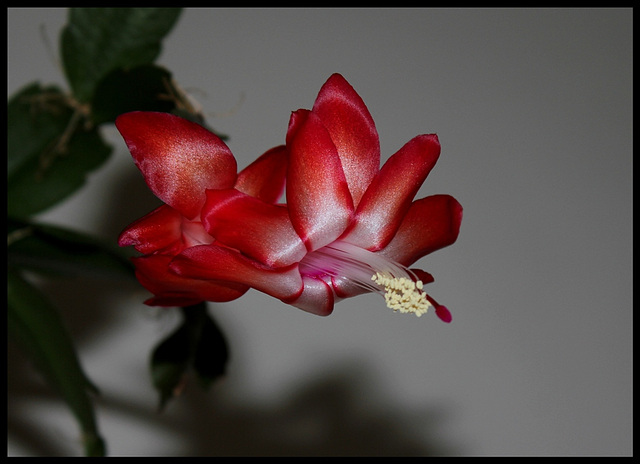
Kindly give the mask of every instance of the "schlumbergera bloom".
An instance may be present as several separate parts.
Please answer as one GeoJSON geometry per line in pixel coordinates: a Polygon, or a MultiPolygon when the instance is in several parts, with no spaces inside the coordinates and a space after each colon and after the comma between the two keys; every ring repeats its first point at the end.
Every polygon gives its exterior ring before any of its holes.
{"type": "Polygon", "coordinates": [[[284,145],[269,150],[239,173],[232,152],[216,135],[196,124],[166,113],[135,112],[122,115],[115,122],[149,187],[165,204],[127,227],[119,237],[120,246],[133,245],[143,256],[133,257],[139,282],[154,295],[146,304],[164,306],[185,306],[205,301],[221,302],[237,299],[251,287],[318,316],[330,314],[339,300],[368,292],[379,292],[393,311],[423,315],[431,306],[444,322],[452,320],[449,311],[425,293],[424,285],[433,281],[431,274],[408,266],[429,253],[456,242],[463,212],[458,202],[450,195],[433,195],[414,201],[414,197],[441,154],[437,135],[419,135],[408,142],[380,167],[380,144],[374,122],[362,99],[342,76],[334,73],[322,87],[311,110],[301,109],[292,113],[284,145]],[[280,201],[285,191],[286,203],[280,201]]]}

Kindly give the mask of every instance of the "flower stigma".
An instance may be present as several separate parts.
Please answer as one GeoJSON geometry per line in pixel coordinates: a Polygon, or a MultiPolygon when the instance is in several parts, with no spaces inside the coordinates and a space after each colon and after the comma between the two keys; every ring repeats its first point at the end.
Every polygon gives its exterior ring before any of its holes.
{"type": "Polygon", "coordinates": [[[375,292],[384,296],[387,306],[395,312],[406,313],[412,313],[419,317],[426,313],[433,306],[423,291],[423,282],[411,271],[406,267],[381,255],[342,241],[336,241],[310,253],[300,262],[300,269],[301,273],[321,278],[326,276],[333,277],[343,277],[366,290],[375,292]]]}

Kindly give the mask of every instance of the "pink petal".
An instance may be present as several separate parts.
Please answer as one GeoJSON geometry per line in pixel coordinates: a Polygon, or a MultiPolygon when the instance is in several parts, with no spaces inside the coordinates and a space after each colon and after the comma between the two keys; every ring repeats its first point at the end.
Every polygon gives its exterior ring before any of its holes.
{"type": "Polygon", "coordinates": [[[337,151],[327,131],[318,117],[306,110],[298,110],[292,114],[287,135],[287,147],[289,151],[289,159],[286,192],[292,224],[309,250],[315,250],[335,240],[345,229],[351,220],[353,212],[353,203],[337,151]]]}
{"type": "Polygon", "coordinates": [[[236,177],[236,162],[229,148],[214,134],[197,124],[167,113],[143,112],[132,112],[119,116],[116,121],[116,125],[128,146],[136,164],[142,173],[148,185],[155,195],[190,219],[197,216],[205,200],[205,188],[229,188],[234,185],[236,177]]]}
{"type": "Polygon", "coordinates": [[[395,236],[391,241],[380,253],[404,265],[408,266],[424,256],[455,242],[458,236],[462,217],[462,207],[454,198],[448,195],[434,195],[416,201],[412,204],[395,236]]]}
{"type": "Polygon", "coordinates": [[[302,291],[303,286],[301,277],[296,265],[275,270],[263,265],[244,256],[237,251],[213,244],[193,247],[185,250],[172,261],[170,269],[185,278],[206,279],[229,281],[247,285],[282,300],[291,300],[297,298],[302,291]]]}
{"type": "Polygon", "coordinates": [[[440,152],[440,145],[436,135],[422,135],[414,138],[402,147],[398,152],[388,159],[365,193],[357,209],[354,223],[342,239],[373,251],[381,249],[392,239],[404,217],[415,195],[438,159],[440,152]]]}
{"type": "Polygon", "coordinates": [[[344,277],[332,277],[332,286],[335,293],[337,297],[344,299],[356,296],[362,294],[371,292],[371,290],[366,289],[356,283],[352,280],[344,277]]]}
{"type": "Polygon", "coordinates": [[[208,280],[200,280],[181,277],[169,271],[169,267],[172,257],[164,255],[149,255],[132,259],[136,268],[136,275],[140,283],[155,296],[144,303],[154,306],[189,306],[204,301],[224,302],[233,300],[241,296],[248,290],[248,286],[241,285],[234,282],[219,282],[208,280]]]}
{"type": "Polygon", "coordinates": [[[207,200],[203,209],[203,223],[211,235],[215,236],[216,240],[229,247],[234,248],[270,267],[278,267],[287,266],[301,260],[306,253],[306,248],[292,226],[287,208],[265,202],[234,189],[224,190],[207,190],[207,200]]]}
{"type": "Polygon", "coordinates": [[[137,251],[147,254],[162,250],[175,244],[181,239],[182,231],[181,232],[182,215],[176,210],[167,205],[163,205],[129,225],[120,235],[118,242],[120,246],[134,246],[137,251]]]}
{"type": "Polygon", "coordinates": [[[323,124],[327,129],[338,152],[355,206],[357,206],[372,179],[378,171],[380,166],[380,149],[378,133],[373,120],[364,102],[349,83],[339,74],[334,74],[324,84],[319,93],[312,110],[321,119],[323,124]]]}
{"type": "Polygon", "coordinates": [[[265,153],[239,173],[236,181],[235,188],[240,191],[268,203],[276,203],[280,198],[284,192],[287,167],[287,155],[285,146],[281,145],[273,148],[265,153]]]}
{"type": "Polygon", "coordinates": [[[301,294],[295,299],[291,301],[284,301],[284,302],[303,310],[319,316],[327,316],[333,312],[335,299],[334,294],[330,286],[321,279],[306,276],[303,278],[304,288],[301,294]]]}

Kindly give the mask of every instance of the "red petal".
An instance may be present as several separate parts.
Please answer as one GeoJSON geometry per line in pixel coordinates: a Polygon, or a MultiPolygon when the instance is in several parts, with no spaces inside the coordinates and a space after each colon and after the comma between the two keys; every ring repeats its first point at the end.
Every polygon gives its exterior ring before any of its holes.
{"type": "Polygon", "coordinates": [[[335,240],[345,229],[351,220],[353,212],[353,203],[337,151],[328,133],[317,116],[306,110],[299,110],[292,114],[287,135],[287,147],[289,151],[289,161],[286,191],[292,224],[309,250],[315,250],[335,240]]]}
{"type": "Polygon", "coordinates": [[[421,269],[413,268],[409,270],[419,279],[424,285],[434,282],[434,277],[429,273],[421,269]]]}
{"type": "Polygon", "coordinates": [[[203,209],[203,222],[207,230],[220,242],[225,245],[236,249],[270,267],[282,267],[300,261],[306,253],[306,248],[292,226],[287,208],[283,206],[273,205],[233,189],[225,190],[207,190],[207,200],[203,209]]]}
{"type": "Polygon", "coordinates": [[[175,255],[187,247],[210,243],[214,240],[205,230],[201,222],[197,221],[190,221],[185,218],[176,210],[167,205],[163,205],[130,225],[121,233],[119,240],[119,246],[134,246],[136,250],[146,254],[158,252],[175,255]]]}
{"type": "Polygon", "coordinates": [[[268,203],[276,203],[280,198],[284,191],[287,166],[287,158],[286,147],[283,145],[271,149],[265,153],[239,173],[236,181],[235,188],[240,191],[268,203]]]}
{"type": "Polygon", "coordinates": [[[299,297],[292,301],[283,301],[302,310],[321,316],[327,316],[333,312],[335,299],[334,294],[330,286],[323,280],[305,276],[303,279],[304,288],[299,297]]]}
{"type": "Polygon", "coordinates": [[[233,300],[241,296],[248,290],[248,286],[240,285],[234,282],[219,282],[207,280],[198,280],[179,276],[169,271],[169,267],[172,257],[163,255],[151,255],[132,259],[136,268],[136,275],[140,283],[155,296],[145,303],[154,306],[186,306],[205,301],[225,302],[233,300]]]}
{"type": "Polygon", "coordinates": [[[214,134],[197,124],[167,113],[143,112],[133,112],[119,116],[116,121],[116,125],[128,146],[136,164],[142,173],[148,185],[155,195],[190,219],[197,216],[205,200],[205,188],[229,188],[234,185],[236,177],[236,162],[229,148],[214,134]]]}
{"type": "Polygon", "coordinates": [[[258,290],[280,299],[291,300],[299,296],[303,286],[300,274],[295,266],[274,270],[244,256],[235,250],[215,245],[204,245],[189,248],[174,258],[170,266],[171,270],[186,278],[222,280],[235,282],[253,287],[258,290]]]}
{"type": "Polygon", "coordinates": [[[458,236],[462,217],[462,207],[454,198],[448,195],[434,195],[415,201],[411,206],[395,236],[391,241],[380,253],[406,266],[410,265],[422,257],[439,249],[448,246],[455,242],[458,236]]]}
{"type": "Polygon", "coordinates": [[[440,151],[440,145],[436,135],[422,135],[414,138],[402,147],[398,152],[388,159],[365,193],[357,209],[353,228],[348,231],[343,238],[346,241],[374,251],[382,248],[392,239],[409,208],[414,197],[439,157],[440,151]]]}
{"type": "Polygon", "coordinates": [[[352,280],[348,278],[342,277],[332,277],[332,286],[335,293],[337,297],[344,299],[356,296],[365,293],[371,292],[371,290],[366,289],[352,280]]]}
{"type": "Polygon", "coordinates": [[[182,215],[176,210],[166,205],[163,205],[139,219],[131,224],[120,234],[119,241],[119,246],[134,246],[137,251],[147,254],[162,250],[173,245],[180,240],[182,233],[181,229],[182,215]]]}
{"type": "Polygon", "coordinates": [[[379,137],[373,119],[363,101],[350,84],[339,74],[334,74],[324,84],[319,93],[312,110],[321,119],[337,149],[351,194],[356,207],[380,166],[380,152],[379,137]]]}

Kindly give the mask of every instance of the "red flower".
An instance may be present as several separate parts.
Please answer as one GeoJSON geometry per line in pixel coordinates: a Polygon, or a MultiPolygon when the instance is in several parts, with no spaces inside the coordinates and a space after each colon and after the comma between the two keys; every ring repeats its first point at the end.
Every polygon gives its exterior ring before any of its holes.
{"type": "Polygon", "coordinates": [[[422,257],[457,240],[463,210],[457,201],[449,195],[434,195],[414,201],[414,196],[441,154],[437,135],[420,135],[409,141],[381,167],[378,133],[365,103],[341,75],[333,74],[322,88],[311,110],[298,110],[291,115],[285,146],[274,147],[236,175],[236,163],[226,144],[201,126],[168,114],[137,112],[121,115],[116,123],[149,187],[165,204],[128,227],[120,236],[120,246],[132,245],[144,255],[135,259],[138,280],[155,296],[146,302],[152,305],[188,305],[203,301],[228,301],[239,297],[251,287],[273,296],[289,304],[318,315],[330,315],[337,300],[373,291],[383,294],[389,308],[421,316],[431,305],[442,320],[450,322],[450,312],[425,293],[422,286],[434,280],[427,272],[407,267],[422,257]],[[278,202],[286,187],[286,205],[278,202]]]}

